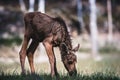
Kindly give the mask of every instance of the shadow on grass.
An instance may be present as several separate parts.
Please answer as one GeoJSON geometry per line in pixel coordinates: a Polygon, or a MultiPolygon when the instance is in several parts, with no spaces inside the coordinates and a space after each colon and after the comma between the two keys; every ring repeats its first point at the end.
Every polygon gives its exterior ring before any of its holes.
{"type": "Polygon", "coordinates": [[[101,73],[97,72],[99,73],[94,73],[90,75],[86,75],[78,74],[77,76],[73,76],[71,77],[67,75],[60,75],[59,79],[58,77],[53,77],[53,79],[50,75],[46,74],[33,74],[35,75],[31,74],[33,75],[29,74],[25,75],[13,74],[8,74],[0,73],[0,80],[120,80],[120,77],[110,73],[101,73]]]}

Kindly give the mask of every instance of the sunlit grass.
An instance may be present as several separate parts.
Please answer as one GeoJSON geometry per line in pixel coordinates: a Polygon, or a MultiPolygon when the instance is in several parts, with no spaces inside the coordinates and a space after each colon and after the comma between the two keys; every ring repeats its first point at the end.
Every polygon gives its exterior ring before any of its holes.
{"type": "MultiPolygon", "coordinates": [[[[120,80],[120,68],[119,57],[115,57],[117,58],[107,58],[107,59],[105,58],[101,61],[97,62],[92,59],[80,60],[82,59],[78,60],[77,65],[77,70],[78,72],[77,76],[71,76],[73,77],[68,76],[67,72],[64,67],[62,63],[58,61],[57,66],[58,71],[60,76],[59,79],[60,80],[120,80]]],[[[49,63],[45,63],[47,62],[43,63],[35,63],[36,74],[34,75],[32,75],[28,72],[30,71],[27,63],[26,66],[27,71],[26,69],[27,74],[23,76],[21,75],[20,74],[21,70],[20,68],[20,64],[18,63],[11,64],[7,64],[1,63],[0,66],[0,80],[58,80],[58,77],[54,77],[53,79],[50,75],[50,70],[49,63]]]]}

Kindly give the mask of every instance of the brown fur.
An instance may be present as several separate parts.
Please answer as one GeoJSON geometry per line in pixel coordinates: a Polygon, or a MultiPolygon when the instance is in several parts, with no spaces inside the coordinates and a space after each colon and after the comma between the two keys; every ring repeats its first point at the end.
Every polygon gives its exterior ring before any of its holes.
{"type": "Polygon", "coordinates": [[[20,59],[22,71],[23,75],[25,72],[24,66],[25,62],[25,58],[27,55],[30,66],[31,70],[32,73],[36,72],[35,71],[33,63],[33,56],[36,49],[39,44],[39,42],[42,42],[45,47],[47,54],[48,55],[51,68],[51,76],[58,75],[57,69],[56,66],[56,61],[53,49],[53,47],[59,47],[61,52],[61,57],[64,65],[70,75],[71,75],[77,72],[76,69],[75,65],[76,61],[76,57],[74,53],[74,52],[78,50],[79,46],[74,49],[72,48],[71,41],[67,28],[65,23],[62,19],[58,17],[56,18],[52,18],[49,16],[45,14],[38,12],[30,12],[32,13],[27,13],[24,18],[25,26],[25,31],[24,38],[23,42],[22,47],[19,54],[20,54],[20,59]],[[28,44],[30,39],[32,39],[32,41],[30,45],[27,50],[27,48],[28,44]]]}

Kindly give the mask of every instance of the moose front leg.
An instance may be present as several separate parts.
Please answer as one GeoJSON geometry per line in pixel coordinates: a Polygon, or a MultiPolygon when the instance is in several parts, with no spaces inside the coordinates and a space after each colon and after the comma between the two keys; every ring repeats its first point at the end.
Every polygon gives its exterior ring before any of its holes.
{"type": "Polygon", "coordinates": [[[34,57],[34,53],[39,44],[39,42],[38,42],[34,40],[33,40],[30,45],[27,51],[27,55],[30,67],[31,71],[31,73],[34,73],[35,71],[33,61],[34,57]]]}
{"type": "Polygon", "coordinates": [[[31,38],[29,38],[26,36],[24,36],[24,38],[23,42],[22,47],[19,53],[21,66],[22,72],[22,74],[25,74],[25,70],[24,67],[26,55],[26,51],[28,44],[28,43],[30,39],[31,38]]]}
{"type": "Polygon", "coordinates": [[[56,62],[55,55],[54,54],[52,45],[48,42],[44,42],[43,44],[45,47],[49,60],[51,68],[51,76],[53,77],[55,74],[57,77],[58,74],[56,66],[56,62]]]}

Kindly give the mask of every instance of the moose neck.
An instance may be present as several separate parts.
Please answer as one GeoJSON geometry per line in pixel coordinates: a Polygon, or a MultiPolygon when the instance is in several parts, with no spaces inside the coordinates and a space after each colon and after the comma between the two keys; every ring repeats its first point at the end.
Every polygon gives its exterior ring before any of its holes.
{"type": "Polygon", "coordinates": [[[70,36],[68,33],[66,33],[64,42],[70,51],[72,48],[72,46],[70,36]]]}
{"type": "Polygon", "coordinates": [[[64,43],[70,51],[72,49],[72,45],[69,33],[66,25],[63,19],[59,17],[55,17],[57,18],[53,18],[60,24],[59,28],[61,28],[60,31],[62,38],[61,39],[61,43],[60,44],[64,43]]]}
{"type": "Polygon", "coordinates": [[[62,27],[62,35],[63,39],[62,43],[66,44],[67,48],[70,50],[72,50],[72,44],[69,33],[67,29],[65,22],[62,27]]]}
{"type": "Polygon", "coordinates": [[[61,56],[63,62],[64,60],[63,61],[64,56],[65,56],[70,52],[68,51],[73,49],[72,48],[71,41],[69,36],[63,36],[65,40],[60,44],[60,47],[59,45],[61,56]],[[63,46],[64,43],[64,48],[63,46]]]}

